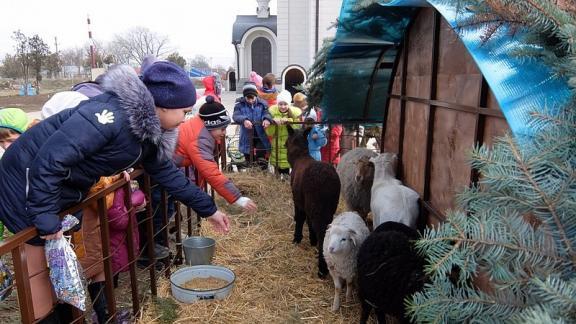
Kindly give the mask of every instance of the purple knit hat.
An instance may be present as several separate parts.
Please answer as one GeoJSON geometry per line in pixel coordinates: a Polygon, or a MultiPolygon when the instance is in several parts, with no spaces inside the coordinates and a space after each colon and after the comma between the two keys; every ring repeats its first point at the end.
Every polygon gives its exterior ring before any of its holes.
{"type": "Polygon", "coordinates": [[[183,108],[192,107],[196,101],[196,90],[187,73],[179,66],[171,62],[163,61],[156,61],[143,71],[142,80],[154,98],[155,106],[163,108],[183,108]]]}

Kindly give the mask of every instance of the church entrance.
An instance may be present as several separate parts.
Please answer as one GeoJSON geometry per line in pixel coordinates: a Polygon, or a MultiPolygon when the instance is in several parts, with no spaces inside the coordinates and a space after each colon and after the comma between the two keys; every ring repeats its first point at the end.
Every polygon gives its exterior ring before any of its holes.
{"type": "Polygon", "coordinates": [[[305,76],[301,68],[292,66],[287,68],[284,75],[284,88],[290,92],[292,96],[299,91],[295,87],[302,84],[305,80],[305,76]]]}
{"type": "Polygon", "coordinates": [[[230,71],[229,73],[228,71],[228,87],[229,91],[236,91],[236,76],[234,71],[230,71]]]}
{"type": "Polygon", "coordinates": [[[251,49],[252,70],[256,72],[261,76],[263,76],[268,73],[272,72],[272,56],[271,43],[267,38],[263,37],[258,37],[252,42],[251,49]]]}

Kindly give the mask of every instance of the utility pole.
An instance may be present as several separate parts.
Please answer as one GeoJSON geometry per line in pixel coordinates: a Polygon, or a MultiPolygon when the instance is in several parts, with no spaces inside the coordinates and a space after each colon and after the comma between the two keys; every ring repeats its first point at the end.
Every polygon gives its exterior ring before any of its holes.
{"type": "Polygon", "coordinates": [[[91,66],[91,68],[96,68],[96,62],[95,58],[94,47],[92,37],[92,35],[89,14],[87,17],[88,31],[88,33],[90,45],[91,66]]]}
{"type": "Polygon", "coordinates": [[[56,72],[56,77],[60,76],[59,75],[60,65],[60,63],[58,51],[58,43],[56,35],[54,38],[55,44],[55,51],[57,62],[58,70],[56,72]]]}

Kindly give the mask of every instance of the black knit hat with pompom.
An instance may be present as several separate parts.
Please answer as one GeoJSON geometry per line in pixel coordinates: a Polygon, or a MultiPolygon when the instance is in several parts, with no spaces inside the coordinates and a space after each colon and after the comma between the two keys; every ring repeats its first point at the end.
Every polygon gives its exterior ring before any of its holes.
{"type": "Polygon", "coordinates": [[[225,107],[220,103],[216,101],[213,96],[206,96],[206,103],[202,105],[199,110],[199,114],[200,118],[204,121],[205,127],[209,130],[213,129],[224,128],[228,126],[231,122],[230,118],[227,114],[225,107]]]}

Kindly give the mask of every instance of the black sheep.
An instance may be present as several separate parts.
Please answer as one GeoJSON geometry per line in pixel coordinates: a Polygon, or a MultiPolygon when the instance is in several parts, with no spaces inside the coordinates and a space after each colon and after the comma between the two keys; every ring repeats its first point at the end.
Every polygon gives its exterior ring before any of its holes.
{"type": "Polygon", "coordinates": [[[376,228],[363,243],[358,253],[358,291],[362,307],[362,311],[360,323],[366,323],[373,307],[379,323],[386,323],[386,315],[394,316],[402,322],[409,322],[405,315],[405,298],[423,289],[426,277],[424,273],[425,260],[416,252],[413,242],[419,238],[419,232],[403,224],[395,222],[385,222],[376,228]]]}
{"type": "Polygon", "coordinates": [[[313,160],[309,153],[307,137],[311,129],[301,130],[295,130],[288,124],[289,137],[286,142],[288,162],[292,168],[291,178],[291,185],[295,210],[294,219],[296,223],[293,242],[299,244],[303,237],[302,229],[305,221],[308,225],[310,244],[318,248],[318,276],[323,279],[329,272],[323,256],[322,247],[327,227],[332,221],[337,208],[340,192],[340,181],[335,169],[329,164],[313,160]]]}

